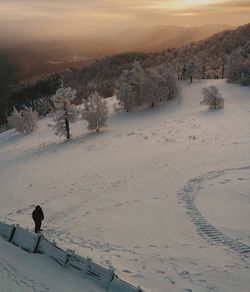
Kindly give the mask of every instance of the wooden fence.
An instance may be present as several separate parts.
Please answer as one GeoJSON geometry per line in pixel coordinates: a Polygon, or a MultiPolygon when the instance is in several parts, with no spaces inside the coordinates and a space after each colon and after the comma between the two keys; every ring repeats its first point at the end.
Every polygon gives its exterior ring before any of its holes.
{"type": "Polygon", "coordinates": [[[81,276],[85,277],[91,280],[108,291],[117,292],[144,292],[140,287],[136,287],[122,280],[115,274],[114,270],[104,267],[98,264],[93,262],[90,258],[85,258],[78,255],[73,252],[64,250],[57,246],[54,242],[52,243],[43,236],[44,235],[34,233],[17,225],[18,226],[5,224],[0,222],[0,237],[20,247],[24,250],[31,253],[39,253],[44,254],[57,262],[64,267],[70,267],[79,271],[81,276]]]}

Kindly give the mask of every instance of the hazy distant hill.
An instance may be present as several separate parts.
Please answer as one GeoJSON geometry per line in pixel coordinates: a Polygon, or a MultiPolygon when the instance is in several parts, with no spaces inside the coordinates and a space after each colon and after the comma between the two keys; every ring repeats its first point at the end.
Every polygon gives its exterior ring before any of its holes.
{"type": "MultiPolygon", "coordinates": [[[[128,50],[135,50],[140,51],[151,52],[160,51],[169,48],[174,48],[179,47],[191,42],[200,40],[208,37],[214,34],[228,29],[232,29],[233,27],[228,25],[222,24],[210,24],[207,25],[196,27],[166,26],[157,26],[150,28],[146,30],[141,30],[135,29],[135,31],[132,30],[128,33],[124,33],[124,35],[129,35],[125,38],[124,47],[128,50]]],[[[122,35],[121,38],[121,43],[122,41],[122,35]]]]}
{"type": "Polygon", "coordinates": [[[132,51],[149,52],[155,52],[174,47],[179,47],[193,41],[203,39],[215,33],[232,27],[222,24],[212,24],[204,26],[194,27],[168,26],[158,26],[147,29],[143,28],[131,28],[125,31],[115,35],[104,36],[96,38],[70,39],[51,42],[38,42],[17,44],[17,45],[12,44],[2,48],[2,52],[8,57],[9,61],[18,67],[19,75],[21,79],[33,78],[45,74],[54,73],[72,67],[79,67],[87,64],[95,59],[99,59],[105,56],[119,53],[132,51]]]}

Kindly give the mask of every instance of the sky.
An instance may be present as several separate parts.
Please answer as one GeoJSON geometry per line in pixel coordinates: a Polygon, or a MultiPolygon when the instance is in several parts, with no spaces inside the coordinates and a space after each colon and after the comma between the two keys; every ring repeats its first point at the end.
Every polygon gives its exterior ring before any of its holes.
{"type": "Polygon", "coordinates": [[[21,38],[34,38],[72,36],[100,35],[111,34],[133,27],[149,27],[161,25],[199,26],[210,23],[222,23],[236,26],[242,24],[250,22],[250,0],[142,0],[0,0],[0,32],[2,36],[21,38]]]}

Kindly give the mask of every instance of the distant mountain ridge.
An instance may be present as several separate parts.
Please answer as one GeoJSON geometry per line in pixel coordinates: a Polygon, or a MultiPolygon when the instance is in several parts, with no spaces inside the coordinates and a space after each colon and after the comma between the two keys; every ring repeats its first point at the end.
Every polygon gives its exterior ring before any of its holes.
{"type": "Polygon", "coordinates": [[[173,25],[157,26],[144,30],[137,30],[133,33],[132,28],[129,35],[125,40],[129,43],[124,47],[129,50],[133,50],[149,52],[154,52],[159,51],[170,48],[176,48],[187,44],[191,42],[196,41],[207,38],[218,32],[235,28],[229,25],[223,24],[209,24],[205,25],[196,27],[187,27],[177,26],[173,25]]]}
{"type": "Polygon", "coordinates": [[[113,35],[94,38],[72,39],[50,42],[42,41],[8,46],[4,48],[0,49],[0,53],[19,69],[19,79],[26,79],[57,72],[64,70],[70,67],[80,67],[87,64],[96,59],[99,59],[114,54],[133,51],[146,52],[155,52],[164,50],[170,48],[183,46],[190,42],[196,41],[207,38],[217,32],[232,28],[232,26],[221,24],[211,24],[198,27],[167,26],[157,26],[150,28],[130,28],[123,32],[113,35]]]}

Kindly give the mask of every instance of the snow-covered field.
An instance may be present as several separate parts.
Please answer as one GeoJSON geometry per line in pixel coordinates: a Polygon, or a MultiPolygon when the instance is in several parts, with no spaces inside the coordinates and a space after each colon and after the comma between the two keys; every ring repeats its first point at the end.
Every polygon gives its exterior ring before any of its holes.
{"type": "MultiPolygon", "coordinates": [[[[192,84],[183,83],[182,100],[171,102],[164,106],[128,113],[112,113],[108,122],[108,128],[98,134],[88,132],[82,121],[72,126],[73,140],[66,142],[52,134],[47,126],[49,119],[43,119],[39,123],[37,131],[27,136],[17,133],[13,130],[0,134],[0,221],[19,224],[28,228],[33,228],[31,214],[36,204],[41,204],[45,214],[43,229],[47,237],[56,241],[61,247],[74,249],[80,255],[92,257],[95,261],[107,266],[113,266],[121,277],[136,285],[140,285],[148,291],[160,292],[173,291],[249,291],[250,283],[249,271],[250,257],[250,88],[227,84],[223,79],[222,80],[196,81],[192,84]],[[225,99],[225,109],[210,111],[200,105],[202,86],[217,85],[225,99]]],[[[9,264],[7,255],[0,267],[0,275],[2,279],[9,264]]],[[[15,257],[19,262],[23,259],[15,252],[10,259],[14,266],[15,257]]],[[[0,242],[0,250],[10,248],[0,242]]],[[[51,261],[47,259],[46,264],[52,270],[51,261]]],[[[36,291],[44,291],[41,285],[36,291]]],[[[111,98],[110,105],[115,101],[111,98]]]]}

